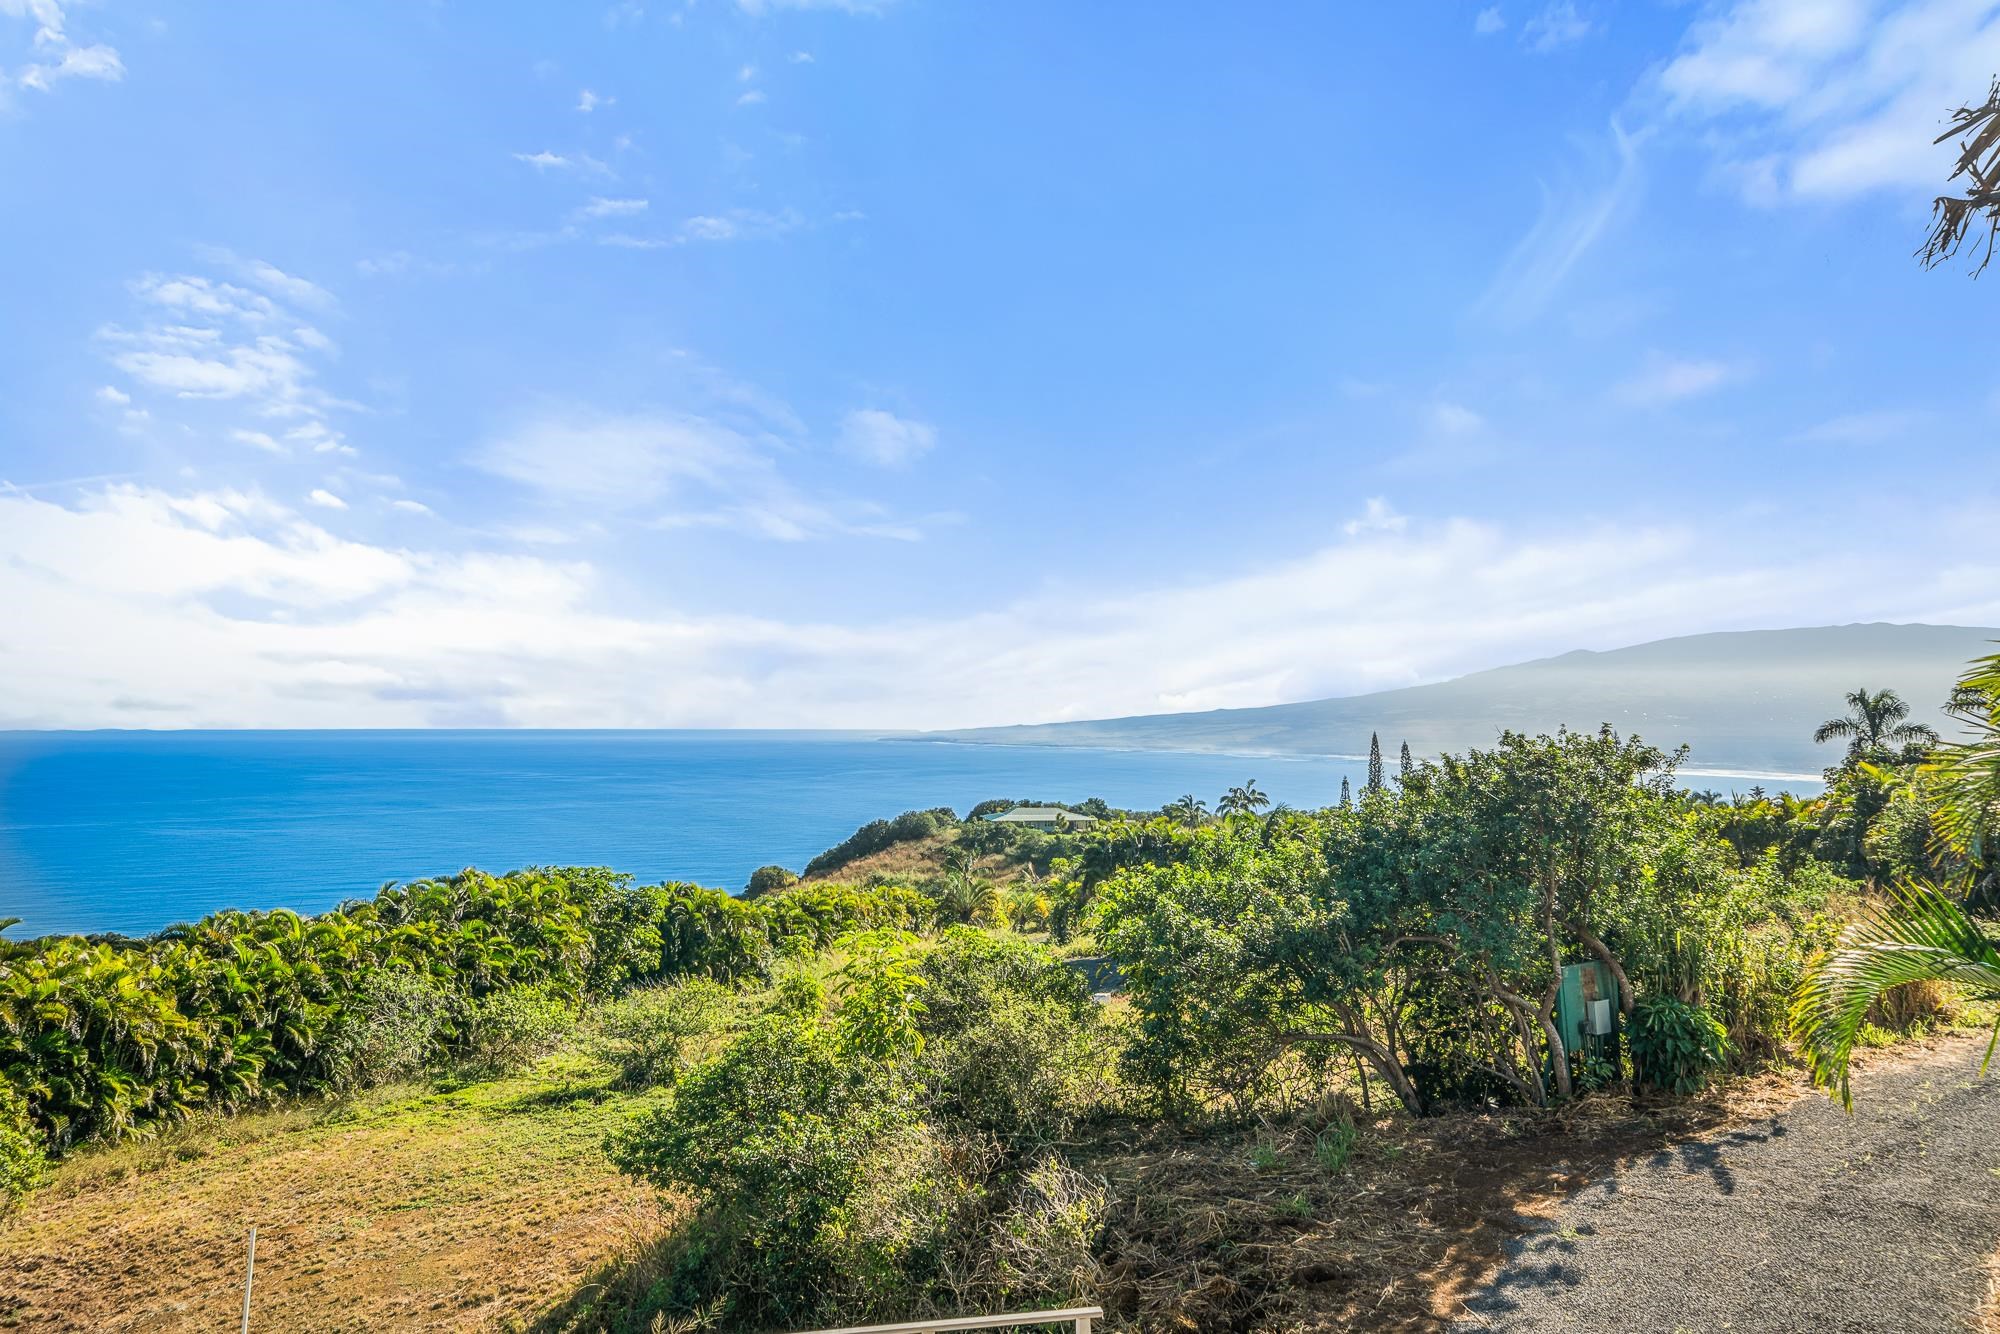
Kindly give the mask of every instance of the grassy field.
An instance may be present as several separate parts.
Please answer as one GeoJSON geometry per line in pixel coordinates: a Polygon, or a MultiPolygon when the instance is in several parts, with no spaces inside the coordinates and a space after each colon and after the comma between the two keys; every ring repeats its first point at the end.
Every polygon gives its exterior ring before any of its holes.
{"type": "Polygon", "coordinates": [[[652,1096],[612,1093],[606,1071],[576,1056],[558,1056],[521,1076],[451,1088],[381,1090],[347,1106],[304,1106],[182,1126],[166,1139],[82,1154],[66,1163],[0,1234],[0,1327],[30,1330],[181,1330],[234,1328],[240,1310],[247,1231],[259,1227],[253,1328],[337,1330],[524,1328],[577,1291],[602,1264],[658,1235],[664,1220],[654,1192],[619,1176],[602,1155],[603,1135],[652,1096]]]}

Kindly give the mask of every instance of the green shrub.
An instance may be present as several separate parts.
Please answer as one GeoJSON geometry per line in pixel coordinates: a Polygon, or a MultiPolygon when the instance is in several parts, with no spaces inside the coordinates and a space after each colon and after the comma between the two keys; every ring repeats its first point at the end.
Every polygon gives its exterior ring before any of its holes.
{"type": "Polygon", "coordinates": [[[40,1180],[46,1166],[42,1135],[29,1119],[26,1101],[10,1084],[0,1080],[0,1213],[12,1207],[27,1195],[40,1180]]]}
{"type": "Polygon", "coordinates": [[[842,1241],[854,1224],[854,1199],[881,1161],[880,1147],[910,1126],[906,1100],[891,1096],[879,1066],[844,1059],[839,1045],[816,1017],[774,1011],[684,1078],[672,1104],[654,1109],[608,1143],[609,1154],[621,1169],[663,1188],[685,1190],[695,1196],[700,1212],[681,1236],[673,1274],[659,1300],[663,1309],[683,1314],[724,1298],[741,1323],[796,1324],[823,1313],[826,1297],[844,1290],[844,1267],[854,1256],[842,1241]]]}
{"type": "Polygon", "coordinates": [[[939,1113],[1010,1146],[1019,1146],[1058,1140],[1107,1098],[1114,1084],[1116,1050],[1093,1010],[1079,1015],[1058,1003],[1029,996],[1002,995],[988,1008],[984,1021],[931,1043],[921,1063],[927,1103],[939,1113]]]}
{"type": "Polygon", "coordinates": [[[598,1017],[598,1029],[606,1040],[607,1054],[619,1068],[621,1084],[632,1088],[674,1084],[684,1070],[693,1046],[720,1029],[727,1020],[732,996],[725,986],[705,978],[693,978],[666,985],[637,989],[604,1007],[598,1017]]]}
{"type": "Polygon", "coordinates": [[[463,1055],[467,1067],[482,1073],[502,1073],[519,1069],[553,1049],[576,1024],[576,1006],[543,987],[516,987],[487,996],[472,1004],[468,1015],[463,1055]]]}
{"type": "Polygon", "coordinates": [[[1636,1076],[1641,1083],[1678,1095],[1685,1095],[1701,1089],[1723,1066],[1729,1054],[1729,1041],[1723,1025],[1706,1010],[1673,997],[1654,994],[1637,1002],[1630,1031],[1630,1047],[1636,1076]]]}
{"type": "Polygon", "coordinates": [[[1003,997],[1046,1003],[1078,1022],[1095,1013],[1082,974],[1045,947],[1015,938],[998,937],[976,929],[955,926],[945,931],[921,960],[918,971],[927,984],[922,1029],[931,1038],[950,1037],[987,1022],[1003,997]]]}
{"type": "Polygon", "coordinates": [[[427,977],[398,969],[379,972],[368,981],[331,1026],[321,1048],[329,1088],[345,1091],[416,1077],[433,1065],[452,1028],[456,1007],[455,998],[427,977]]]}
{"type": "Polygon", "coordinates": [[[760,867],[753,871],[748,880],[743,895],[744,899],[755,899],[771,891],[785,888],[798,882],[799,878],[797,874],[782,866],[773,864],[760,867]]]}

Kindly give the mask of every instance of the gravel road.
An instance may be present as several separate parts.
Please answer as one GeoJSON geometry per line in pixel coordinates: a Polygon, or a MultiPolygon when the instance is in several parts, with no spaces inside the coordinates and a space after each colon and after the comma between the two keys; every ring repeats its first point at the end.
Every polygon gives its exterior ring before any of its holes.
{"type": "Polygon", "coordinates": [[[1988,1289],[1987,1261],[2000,1246],[2000,1061],[1990,1078],[1976,1074],[1985,1040],[1958,1036],[1910,1054],[1879,1054],[1856,1077],[1852,1118],[1828,1097],[1807,1096],[1766,1121],[1676,1145],[1581,1190],[1548,1222],[1514,1244],[1496,1276],[1470,1299],[1457,1331],[1645,1331],[1900,1332],[1966,1330],[1988,1289]]]}

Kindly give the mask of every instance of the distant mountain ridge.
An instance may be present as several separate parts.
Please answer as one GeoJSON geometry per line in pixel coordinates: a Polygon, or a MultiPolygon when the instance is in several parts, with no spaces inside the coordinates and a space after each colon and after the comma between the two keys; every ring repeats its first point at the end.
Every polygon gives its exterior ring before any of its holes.
{"type": "Polygon", "coordinates": [[[1837,759],[1837,748],[1810,740],[1817,723],[1843,713],[1842,696],[1857,687],[1895,689],[1913,708],[1913,717],[1950,731],[1940,708],[1969,659],[2000,650],[2000,628],[1918,624],[1868,624],[1712,633],[1659,640],[1609,651],[1580,650],[1428,684],[1361,695],[1251,708],[925,733],[929,739],[982,743],[1348,755],[1365,753],[1371,732],[1378,733],[1390,765],[1404,740],[1418,756],[1488,745],[1505,729],[1538,732],[1610,725],[1665,747],[1690,745],[1689,769],[1811,775],[1837,759]]]}

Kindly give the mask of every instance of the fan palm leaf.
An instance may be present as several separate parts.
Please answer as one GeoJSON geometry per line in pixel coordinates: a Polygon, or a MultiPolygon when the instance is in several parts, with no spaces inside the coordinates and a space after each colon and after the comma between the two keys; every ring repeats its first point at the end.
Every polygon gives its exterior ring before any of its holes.
{"type": "MultiPolygon", "coordinates": [[[[1960,983],[1983,995],[2000,997],[2000,951],[1955,901],[1934,888],[1907,883],[1845,932],[1838,946],[1814,960],[1802,979],[1791,1010],[1791,1025],[1816,1083],[1832,1090],[1851,1108],[1849,1068],[1853,1047],[1870,1006],[1889,988],[1913,981],[1934,980],[1960,983]]],[[[1985,1060],[1990,1063],[1994,1050],[1990,1041],[1985,1060]]],[[[1994,1039],[2000,1041],[2000,1024],[1996,1024],[1994,1039]]]]}

